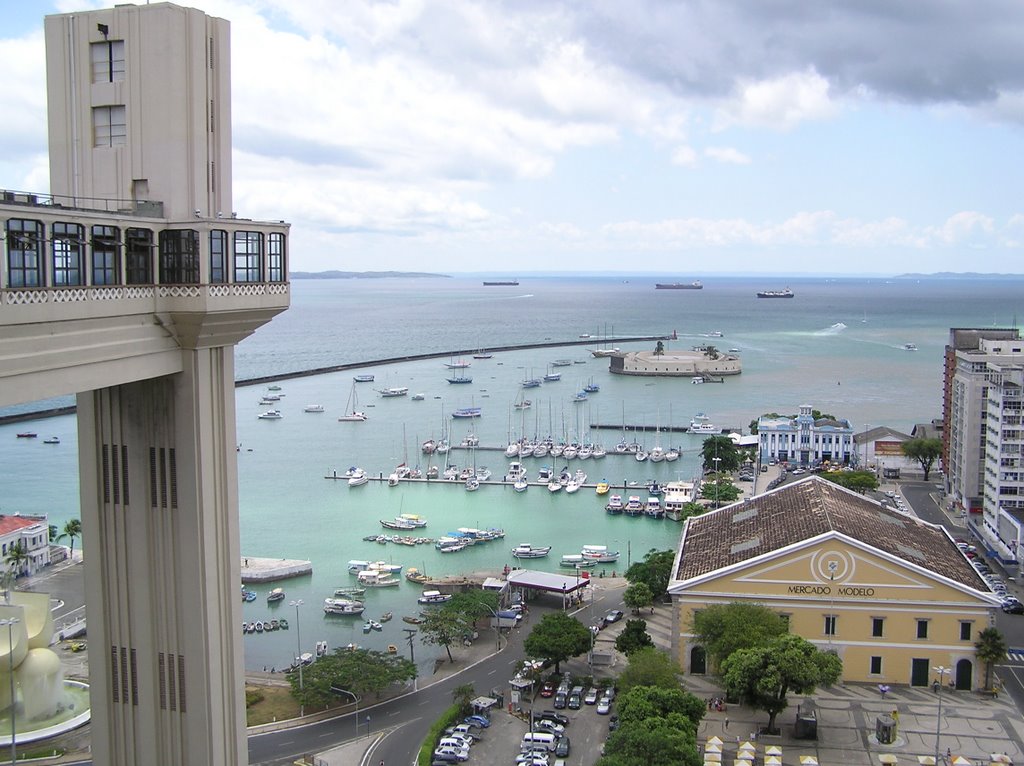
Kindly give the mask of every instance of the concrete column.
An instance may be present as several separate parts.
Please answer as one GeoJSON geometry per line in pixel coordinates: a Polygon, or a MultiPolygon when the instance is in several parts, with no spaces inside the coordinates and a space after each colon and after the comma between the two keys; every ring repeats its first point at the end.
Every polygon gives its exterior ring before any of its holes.
{"type": "Polygon", "coordinates": [[[106,764],[204,764],[230,766],[247,763],[240,597],[240,567],[232,346],[181,351],[183,372],[78,394],[78,415],[83,538],[89,542],[85,560],[87,617],[90,642],[93,761],[106,764]]]}

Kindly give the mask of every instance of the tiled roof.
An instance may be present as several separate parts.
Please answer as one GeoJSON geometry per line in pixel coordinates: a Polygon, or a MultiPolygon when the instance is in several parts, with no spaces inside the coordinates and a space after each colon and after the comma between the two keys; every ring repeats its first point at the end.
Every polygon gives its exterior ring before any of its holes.
{"type": "Polygon", "coordinates": [[[810,477],[772,491],[688,520],[682,543],[682,554],[675,580],[688,580],[832,532],[836,532],[974,589],[988,592],[988,587],[952,541],[941,528],[883,507],[878,503],[819,477],[810,477]]]}
{"type": "Polygon", "coordinates": [[[0,537],[36,525],[45,523],[45,517],[18,516],[8,515],[0,515],[0,537]]]}

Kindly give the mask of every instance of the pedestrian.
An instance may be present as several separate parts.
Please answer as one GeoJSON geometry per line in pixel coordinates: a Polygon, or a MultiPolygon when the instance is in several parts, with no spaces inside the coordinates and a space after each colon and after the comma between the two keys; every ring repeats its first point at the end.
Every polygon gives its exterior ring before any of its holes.
{"type": "Polygon", "coordinates": [[[729,718],[727,716],[724,720],[724,729],[728,729],[729,722],[729,718]]]}

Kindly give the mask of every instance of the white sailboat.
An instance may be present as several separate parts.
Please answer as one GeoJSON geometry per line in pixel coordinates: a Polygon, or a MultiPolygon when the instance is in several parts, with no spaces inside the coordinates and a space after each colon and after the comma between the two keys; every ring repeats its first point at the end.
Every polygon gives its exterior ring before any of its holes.
{"type": "Polygon", "coordinates": [[[361,422],[367,420],[367,415],[356,409],[358,405],[357,400],[356,385],[354,380],[350,393],[344,414],[338,418],[338,421],[345,422],[361,422]]]}

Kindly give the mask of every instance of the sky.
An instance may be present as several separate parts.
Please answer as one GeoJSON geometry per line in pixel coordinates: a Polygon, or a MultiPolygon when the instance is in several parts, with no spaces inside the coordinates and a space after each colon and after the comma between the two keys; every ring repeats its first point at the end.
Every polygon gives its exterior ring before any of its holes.
{"type": "MultiPolygon", "coordinates": [[[[197,0],[187,4],[232,22],[233,204],[240,217],[290,221],[291,270],[385,270],[519,274],[547,271],[649,273],[683,277],[713,274],[895,274],[907,272],[1024,272],[1024,150],[1024,4],[1016,0],[575,0],[391,0],[197,0]]],[[[48,191],[43,15],[112,5],[74,0],[29,3],[1,0],[0,61],[7,81],[5,119],[0,125],[0,188],[48,191]]]]}

